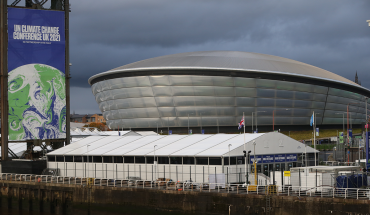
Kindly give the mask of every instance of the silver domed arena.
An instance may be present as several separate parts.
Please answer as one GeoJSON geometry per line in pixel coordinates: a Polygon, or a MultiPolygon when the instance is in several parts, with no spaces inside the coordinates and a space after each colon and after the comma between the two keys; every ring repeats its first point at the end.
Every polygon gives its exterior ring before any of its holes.
{"type": "Polygon", "coordinates": [[[232,51],[207,51],[203,52],[182,53],[153,58],[133,63],[92,76],[88,81],[92,88],[92,91],[109,127],[113,129],[125,129],[156,130],[158,126],[165,133],[170,130],[186,133],[188,126],[196,133],[200,133],[200,127],[209,132],[216,132],[218,128],[222,132],[237,131],[237,125],[245,113],[246,129],[251,129],[252,122],[255,126],[257,121],[259,130],[266,130],[271,131],[273,123],[276,129],[280,127],[287,127],[298,128],[309,127],[311,115],[316,112],[316,126],[335,126],[341,129],[344,114],[346,118],[347,106],[349,109],[350,123],[358,127],[365,122],[365,97],[370,97],[370,90],[359,85],[345,78],[320,68],[300,62],[280,57],[255,53],[232,51]]]}

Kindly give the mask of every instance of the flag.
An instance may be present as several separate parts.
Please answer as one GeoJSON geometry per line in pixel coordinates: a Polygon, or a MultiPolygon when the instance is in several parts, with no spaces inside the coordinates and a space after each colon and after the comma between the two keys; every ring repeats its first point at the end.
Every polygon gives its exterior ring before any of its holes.
{"type": "Polygon", "coordinates": [[[314,113],[311,117],[310,124],[310,126],[313,126],[314,124],[314,113]]]}
{"type": "Polygon", "coordinates": [[[244,115],[243,117],[239,124],[238,129],[238,130],[242,128],[244,125],[244,115]]]}

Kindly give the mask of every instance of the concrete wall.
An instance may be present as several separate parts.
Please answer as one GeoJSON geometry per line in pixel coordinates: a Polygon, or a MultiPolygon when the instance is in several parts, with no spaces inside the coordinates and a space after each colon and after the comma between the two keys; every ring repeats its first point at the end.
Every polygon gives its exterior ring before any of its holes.
{"type": "MultiPolygon", "coordinates": [[[[129,188],[101,187],[91,187],[74,185],[52,184],[47,184],[31,182],[3,182],[0,191],[1,198],[0,201],[1,212],[7,214],[10,209],[14,215],[18,211],[29,211],[38,212],[33,214],[37,214],[41,212],[56,214],[74,214],[78,215],[89,214],[103,214],[107,215],[122,214],[228,214],[230,204],[231,214],[265,214],[266,204],[266,196],[262,195],[254,195],[218,193],[159,190],[155,189],[149,190],[129,188]]],[[[270,214],[275,215],[289,215],[293,214],[306,215],[312,214],[319,215],[333,214],[340,215],[349,214],[364,215],[370,213],[370,200],[360,200],[332,198],[321,198],[277,196],[272,196],[271,201],[272,210],[270,214]]]]}

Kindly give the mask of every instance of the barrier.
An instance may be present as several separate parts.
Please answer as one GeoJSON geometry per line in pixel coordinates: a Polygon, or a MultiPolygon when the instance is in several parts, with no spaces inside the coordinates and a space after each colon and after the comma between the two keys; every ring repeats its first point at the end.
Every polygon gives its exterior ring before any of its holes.
{"type": "Polygon", "coordinates": [[[279,185],[252,185],[225,183],[199,183],[187,181],[183,182],[179,181],[173,181],[169,180],[163,181],[138,180],[130,179],[124,180],[104,178],[92,178],[70,177],[43,175],[20,174],[4,173],[0,173],[0,181],[21,181],[39,183],[71,184],[80,185],[102,186],[111,187],[133,187],[137,189],[157,189],[196,192],[208,192],[245,194],[248,195],[252,194],[261,195],[277,195],[288,196],[309,197],[332,198],[357,199],[370,199],[370,189],[350,188],[338,188],[330,186],[305,187],[301,186],[282,186],[279,189],[279,185]],[[253,186],[253,190],[249,188],[253,186]]]}

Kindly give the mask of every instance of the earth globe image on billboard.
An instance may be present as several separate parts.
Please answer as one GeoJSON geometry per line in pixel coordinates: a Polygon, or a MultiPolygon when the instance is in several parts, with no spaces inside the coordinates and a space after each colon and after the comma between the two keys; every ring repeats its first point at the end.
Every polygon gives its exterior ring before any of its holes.
{"type": "Polygon", "coordinates": [[[65,75],[57,69],[47,65],[41,64],[28,64],[19,67],[9,72],[8,87],[9,115],[9,140],[42,139],[52,139],[65,138],[66,130],[66,102],[65,79],[65,75]]]}

